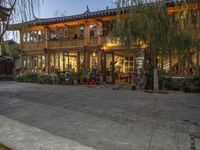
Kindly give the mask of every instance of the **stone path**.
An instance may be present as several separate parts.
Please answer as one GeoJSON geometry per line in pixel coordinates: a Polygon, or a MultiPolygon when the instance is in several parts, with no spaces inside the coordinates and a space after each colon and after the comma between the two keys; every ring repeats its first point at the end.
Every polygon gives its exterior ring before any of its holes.
{"type": "Polygon", "coordinates": [[[153,94],[135,91],[125,90],[112,90],[111,86],[106,87],[102,86],[94,88],[88,88],[84,86],[59,86],[30,84],[10,82],[0,82],[0,114],[6,117],[20,122],[46,131],[58,136],[76,141],[81,144],[87,146],[100,150],[190,150],[194,148],[199,149],[199,142],[198,135],[200,135],[200,94],[187,94],[181,93],[159,94],[153,94]],[[192,139],[193,135],[195,143],[192,147],[192,139]]]}
{"type": "Polygon", "coordinates": [[[74,141],[57,136],[51,134],[47,132],[40,129],[23,124],[19,123],[19,122],[8,119],[2,116],[0,116],[0,141],[3,143],[8,147],[13,150],[93,150],[95,149],[91,148],[81,145],[78,143],[74,141]]]}

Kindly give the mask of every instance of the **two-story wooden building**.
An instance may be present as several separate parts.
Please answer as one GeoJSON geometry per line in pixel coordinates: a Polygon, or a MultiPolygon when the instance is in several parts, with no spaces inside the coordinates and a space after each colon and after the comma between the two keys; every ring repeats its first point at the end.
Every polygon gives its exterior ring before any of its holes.
{"type": "MultiPolygon", "coordinates": [[[[133,46],[132,50],[127,50],[121,47],[119,41],[111,38],[111,33],[117,14],[117,9],[108,9],[92,12],[91,13],[87,7],[87,11],[82,14],[70,16],[44,19],[37,19],[27,22],[21,26],[21,24],[15,25],[20,30],[21,56],[22,72],[26,72],[29,71],[44,74],[53,74],[57,71],[87,71],[95,68],[98,72],[103,74],[106,82],[124,82],[129,80],[130,71],[137,70],[138,76],[145,68],[147,61],[146,50],[149,46],[144,43],[140,43],[139,46],[133,46]]],[[[162,69],[167,72],[178,63],[176,59],[170,60],[168,57],[159,62],[162,69]]],[[[194,9],[191,3],[191,7],[195,12],[198,22],[200,19],[200,5],[195,5],[194,9]]],[[[177,7],[169,5],[168,11],[170,15],[176,12],[177,7]]],[[[195,63],[199,65],[199,53],[195,55],[195,63]]]]}

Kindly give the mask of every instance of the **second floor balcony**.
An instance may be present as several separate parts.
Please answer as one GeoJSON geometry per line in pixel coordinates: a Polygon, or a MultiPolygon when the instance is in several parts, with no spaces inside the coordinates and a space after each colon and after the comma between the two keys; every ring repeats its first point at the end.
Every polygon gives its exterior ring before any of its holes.
{"type": "Polygon", "coordinates": [[[98,38],[99,37],[93,37],[86,41],[87,40],[76,38],[78,39],[58,39],[43,41],[36,41],[22,42],[22,50],[26,50],[26,51],[30,50],[34,50],[48,48],[53,49],[64,48],[62,49],[73,48],[78,48],[86,46],[96,46],[100,45],[103,40],[100,41],[98,38]]]}

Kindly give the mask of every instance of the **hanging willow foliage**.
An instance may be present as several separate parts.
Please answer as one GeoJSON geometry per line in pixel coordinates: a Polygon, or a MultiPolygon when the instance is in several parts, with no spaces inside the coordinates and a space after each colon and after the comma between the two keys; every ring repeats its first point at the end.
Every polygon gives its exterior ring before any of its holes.
{"type": "Polygon", "coordinates": [[[11,10],[8,15],[7,21],[3,21],[1,22],[0,31],[0,40],[1,42],[4,35],[7,30],[10,23],[24,22],[32,19],[36,16],[34,15],[37,14],[39,12],[41,3],[44,1],[42,0],[0,0],[0,6],[7,7],[5,8],[10,8],[11,10]]]}
{"type": "MultiPolygon", "coordinates": [[[[169,16],[168,13],[167,5],[165,0],[152,0],[154,1],[146,0],[118,0],[116,2],[118,9],[118,13],[116,25],[113,31],[113,35],[119,38],[123,46],[130,49],[133,45],[138,43],[138,41],[143,41],[150,44],[150,49],[155,55],[160,54],[167,54],[173,49],[177,51],[188,49],[190,47],[194,46],[194,37],[188,33],[184,31],[182,23],[184,20],[183,15],[187,15],[189,13],[187,7],[187,2],[182,2],[181,9],[177,13],[172,16],[169,16]]],[[[179,2],[173,4],[175,5],[179,5],[179,2]]]]}

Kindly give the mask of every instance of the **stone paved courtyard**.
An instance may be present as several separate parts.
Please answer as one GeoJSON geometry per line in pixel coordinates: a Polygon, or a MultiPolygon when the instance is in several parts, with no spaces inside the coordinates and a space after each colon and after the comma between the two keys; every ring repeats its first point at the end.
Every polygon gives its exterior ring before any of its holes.
{"type": "Polygon", "coordinates": [[[111,86],[102,86],[91,88],[84,86],[68,86],[44,85],[10,82],[0,82],[0,115],[10,119],[19,121],[21,123],[42,129],[52,134],[75,141],[83,145],[91,147],[98,150],[195,150],[200,150],[200,94],[187,94],[179,92],[172,92],[168,94],[157,94],[145,93],[141,91],[121,90],[113,90],[111,86]]]}

